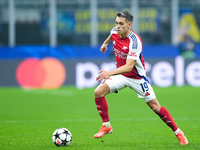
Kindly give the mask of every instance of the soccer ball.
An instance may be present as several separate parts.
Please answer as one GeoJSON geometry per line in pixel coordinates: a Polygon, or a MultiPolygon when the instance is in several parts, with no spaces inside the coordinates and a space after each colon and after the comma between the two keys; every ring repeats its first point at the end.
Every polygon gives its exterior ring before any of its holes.
{"type": "Polygon", "coordinates": [[[70,131],[68,129],[64,128],[58,128],[60,129],[56,129],[53,133],[52,138],[53,143],[57,146],[67,146],[71,143],[72,139],[72,135],[70,131]]]}

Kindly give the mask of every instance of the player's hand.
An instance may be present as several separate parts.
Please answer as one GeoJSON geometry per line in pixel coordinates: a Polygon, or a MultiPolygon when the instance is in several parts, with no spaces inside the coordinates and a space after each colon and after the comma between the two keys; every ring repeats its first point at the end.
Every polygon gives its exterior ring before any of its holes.
{"type": "Polygon", "coordinates": [[[104,53],[106,52],[107,48],[107,46],[106,45],[102,45],[100,49],[101,52],[104,53]]]}
{"type": "Polygon", "coordinates": [[[104,83],[110,77],[110,73],[104,70],[101,70],[99,71],[100,75],[96,78],[96,81],[101,81],[102,80],[104,81],[102,83],[104,83]],[[104,79],[104,80],[103,79],[104,79]]]}

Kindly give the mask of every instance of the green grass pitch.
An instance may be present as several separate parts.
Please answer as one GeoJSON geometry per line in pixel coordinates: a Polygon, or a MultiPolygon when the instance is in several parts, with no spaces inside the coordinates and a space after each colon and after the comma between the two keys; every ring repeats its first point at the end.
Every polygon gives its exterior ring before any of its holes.
{"type": "Polygon", "coordinates": [[[143,99],[138,99],[134,91],[127,88],[121,91],[117,94],[110,94],[106,96],[109,107],[110,120],[113,128],[113,133],[105,136],[99,139],[94,139],[93,136],[98,131],[102,124],[101,120],[96,109],[93,92],[95,88],[78,90],[74,87],[63,87],[59,89],[51,90],[26,90],[19,88],[0,88],[0,149],[5,150],[58,150],[65,149],[94,150],[141,150],[145,149],[150,150],[189,150],[200,149],[200,92],[200,88],[191,87],[189,86],[179,87],[171,86],[173,87],[164,88],[154,87],[154,90],[161,105],[167,108],[173,117],[179,128],[183,130],[189,142],[189,145],[181,146],[170,128],[164,124],[161,120],[145,103],[143,99]],[[54,130],[61,127],[64,127],[69,129],[73,135],[72,142],[68,147],[58,147],[54,145],[51,138],[54,130]]]}

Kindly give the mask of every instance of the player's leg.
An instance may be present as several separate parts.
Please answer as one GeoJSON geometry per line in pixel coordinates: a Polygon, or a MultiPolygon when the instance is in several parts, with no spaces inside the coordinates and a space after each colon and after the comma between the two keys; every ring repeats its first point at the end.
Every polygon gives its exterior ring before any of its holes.
{"type": "Polygon", "coordinates": [[[138,97],[143,98],[151,109],[167,124],[173,131],[182,145],[184,145],[188,144],[188,142],[182,131],[181,131],[175,123],[171,115],[168,110],[164,107],[161,106],[156,98],[154,91],[152,87],[148,81],[147,79],[135,80],[128,79],[130,80],[129,83],[130,83],[129,87],[133,89],[134,89],[138,96],[138,97]]]}
{"type": "Polygon", "coordinates": [[[94,135],[94,138],[99,138],[105,135],[105,134],[112,133],[112,126],[110,125],[108,111],[108,106],[105,96],[106,95],[110,93],[110,89],[108,85],[106,83],[102,83],[104,84],[101,84],[96,88],[94,92],[95,96],[95,100],[96,106],[100,116],[101,116],[103,124],[103,126],[101,127],[99,132],[94,135]]]}
{"type": "Polygon", "coordinates": [[[137,84],[134,85],[138,88],[136,89],[141,89],[140,91],[138,90],[135,92],[137,93],[139,97],[143,97],[146,102],[151,109],[168,125],[174,132],[178,129],[178,127],[175,123],[171,115],[166,108],[165,108],[161,106],[156,98],[154,91],[151,85],[148,81],[147,79],[143,79],[139,80],[137,84]]]}
{"type": "Polygon", "coordinates": [[[170,127],[180,142],[181,145],[187,145],[188,143],[188,141],[184,134],[178,127],[174,121],[171,115],[167,109],[159,104],[158,100],[156,98],[152,100],[147,102],[148,106],[163,120],[166,124],[167,125],[170,127]]]}
{"type": "Polygon", "coordinates": [[[152,100],[147,102],[148,106],[157,114],[158,114],[158,115],[171,129],[175,132],[178,128],[178,127],[175,123],[171,115],[168,110],[164,107],[161,106],[156,98],[152,100]]]}
{"type": "Polygon", "coordinates": [[[106,100],[105,95],[109,94],[110,93],[110,89],[108,85],[105,83],[101,84],[99,84],[101,85],[97,87],[94,92],[95,98],[95,100],[96,106],[100,116],[101,116],[102,120],[104,123],[109,122],[108,109],[107,101],[106,100]]]}
{"type": "Polygon", "coordinates": [[[110,124],[108,111],[108,107],[107,102],[105,96],[110,93],[115,92],[116,92],[121,89],[125,87],[125,84],[123,83],[123,79],[122,75],[115,75],[117,76],[112,76],[108,79],[104,82],[106,83],[101,84],[95,89],[94,93],[95,97],[95,101],[98,112],[102,119],[103,125],[98,133],[94,135],[94,138],[99,138],[106,134],[111,133],[112,131],[112,126],[110,124]]]}

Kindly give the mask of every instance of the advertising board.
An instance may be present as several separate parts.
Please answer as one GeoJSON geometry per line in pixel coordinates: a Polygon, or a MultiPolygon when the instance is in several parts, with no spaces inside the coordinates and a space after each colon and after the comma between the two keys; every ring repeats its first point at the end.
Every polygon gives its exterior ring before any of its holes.
{"type": "MultiPolygon", "coordinates": [[[[106,70],[108,71],[116,68],[116,64],[114,60],[110,59],[84,60],[59,60],[55,58],[51,57],[39,60],[35,58],[30,58],[22,60],[0,60],[0,87],[20,86],[26,88],[58,88],[61,86],[75,86],[80,89],[85,88],[91,88],[96,86],[99,84],[96,80],[99,70],[106,70]]],[[[200,87],[200,59],[190,60],[185,60],[180,56],[175,57],[177,58],[171,59],[146,59],[145,65],[146,65],[147,76],[151,83],[153,85],[161,87],[168,87],[174,85],[179,86],[183,86],[186,84],[196,87],[200,87]]]]}

